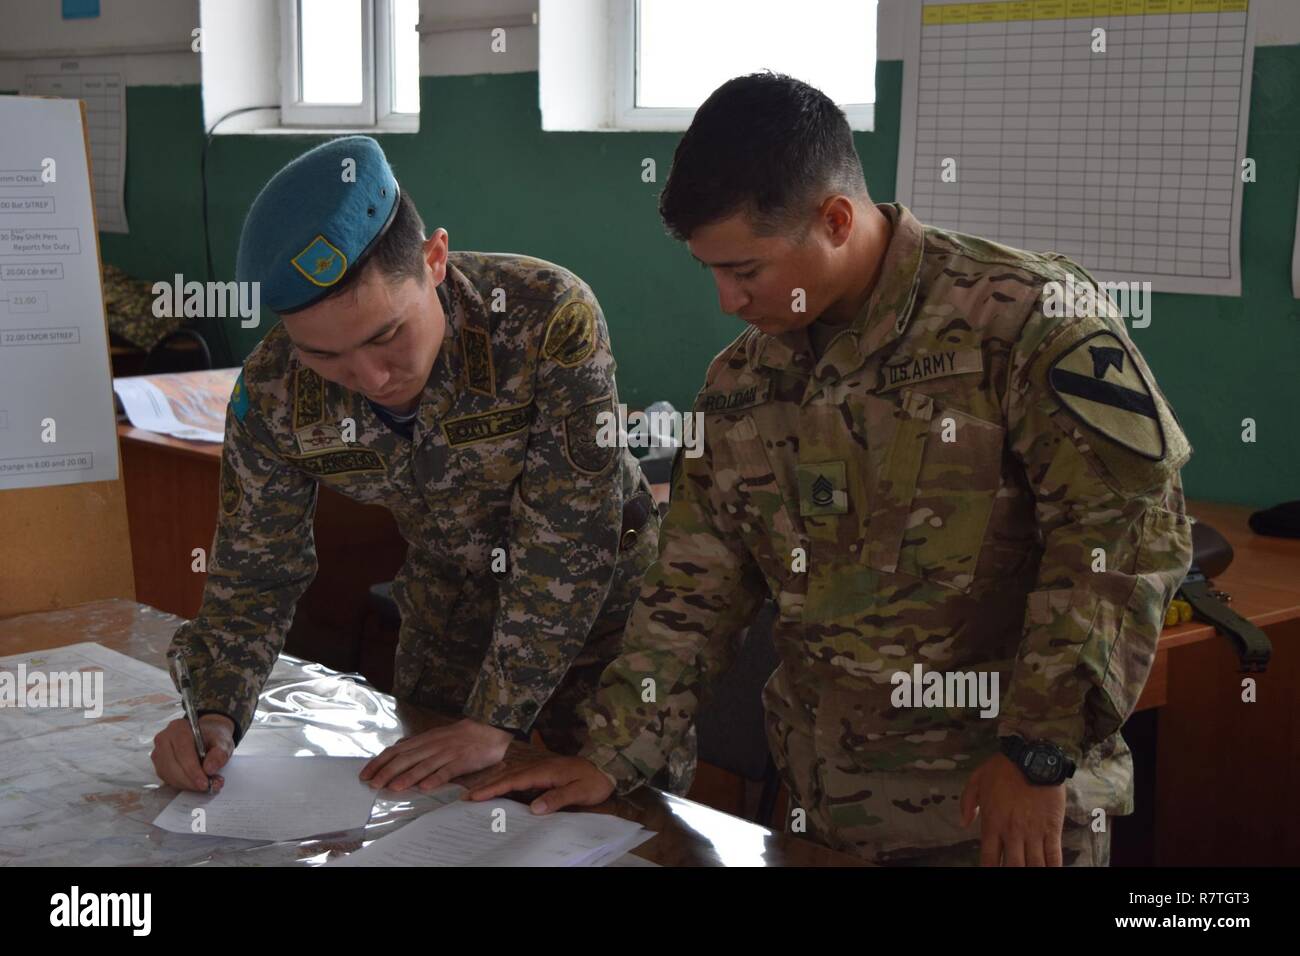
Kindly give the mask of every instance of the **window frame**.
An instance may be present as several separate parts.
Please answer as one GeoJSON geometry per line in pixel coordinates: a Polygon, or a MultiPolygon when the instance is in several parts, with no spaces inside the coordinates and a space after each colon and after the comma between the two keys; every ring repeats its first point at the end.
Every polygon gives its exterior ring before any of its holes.
{"type": "MultiPolygon", "coordinates": [[[[695,108],[639,107],[634,103],[639,66],[637,29],[639,20],[637,7],[642,0],[609,0],[609,62],[612,73],[610,88],[610,121],[612,129],[636,131],[685,131],[694,117],[695,108]]],[[[840,104],[853,131],[874,132],[875,102],[867,104],[840,104]]],[[[871,51],[873,71],[878,60],[879,37],[877,32],[877,50],[871,51]]]]}
{"type": "Polygon", "coordinates": [[[301,48],[299,0],[280,0],[281,46],[281,94],[280,127],[291,130],[346,129],[365,131],[418,131],[419,113],[396,112],[394,108],[395,96],[394,13],[392,0],[361,0],[362,30],[362,100],[360,104],[308,104],[301,101],[301,48]]]}

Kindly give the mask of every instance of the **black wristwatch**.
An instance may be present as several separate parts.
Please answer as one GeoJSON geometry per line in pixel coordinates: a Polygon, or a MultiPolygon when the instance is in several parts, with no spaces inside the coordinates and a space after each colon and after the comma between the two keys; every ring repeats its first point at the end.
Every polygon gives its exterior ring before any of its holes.
{"type": "Polygon", "coordinates": [[[1030,742],[1019,736],[1000,737],[1001,751],[1019,768],[1031,784],[1042,786],[1059,785],[1074,775],[1076,767],[1059,746],[1047,741],[1030,742]]]}

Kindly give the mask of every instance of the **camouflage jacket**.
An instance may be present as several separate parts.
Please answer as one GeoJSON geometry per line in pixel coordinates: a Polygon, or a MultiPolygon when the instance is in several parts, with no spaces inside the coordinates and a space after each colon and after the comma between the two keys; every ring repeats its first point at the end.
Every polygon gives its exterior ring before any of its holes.
{"type": "Polygon", "coordinates": [[[272,329],[245,362],[227,413],[218,521],[200,613],[178,631],[170,652],[186,657],[195,684],[197,709],[231,715],[241,735],[251,723],[258,695],[283,644],[295,604],[316,573],[312,523],[318,484],[393,513],[409,554],[393,585],[403,622],[395,668],[395,694],[421,702],[420,683],[449,679],[436,665],[439,641],[478,645],[477,658],[456,674],[465,716],[511,729],[527,730],[582,647],[608,596],[635,584],[644,570],[618,558],[623,502],[644,485],[638,466],[628,451],[595,444],[595,415],[618,402],[606,321],[588,285],[559,266],[528,257],[454,252],[439,293],[447,316],[446,337],[419,403],[412,441],[384,425],[363,396],[330,382],[301,364],[282,325],[272,329]]]}
{"type": "Polygon", "coordinates": [[[1190,563],[1190,535],[1178,472],[1191,448],[1112,306],[1088,318],[1050,318],[1043,309],[1046,282],[1093,281],[1077,265],[1056,254],[1038,255],[922,225],[902,206],[881,205],[895,226],[877,286],[857,318],[814,360],[805,329],[773,337],[749,328],[713,361],[695,407],[705,413],[703,456],[680,461],[660,548],[625,632],[623,654],[607,671],[587,718],[593,733],[583,752],[627,791],[651,776],[665,760],[666,742],[685,734],[706,682],[733,658],[736,634],[766,595],[778,605],[774,642],[781,663],[764,690],[765,707],[815,740],[819,755],[869,771],[969,770],[996,751],[998,733],[1055,741],[1081,765],[1070,787],[1070,808],[1131,812],[1131,759],[1117,730],[1133,710],[1152,663],[1164,612],[1190,563]],[[982,719],[976,708],[902,709],[891,704],[895,672],[997,671],[1002,691],[998,719],[982,719]]]}

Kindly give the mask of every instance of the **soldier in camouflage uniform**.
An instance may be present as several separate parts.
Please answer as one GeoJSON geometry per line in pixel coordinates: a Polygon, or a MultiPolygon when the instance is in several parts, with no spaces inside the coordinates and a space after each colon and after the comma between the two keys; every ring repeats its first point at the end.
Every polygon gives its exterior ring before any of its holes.
{"type": "MultiPolygon", "coordinates": [[[[847,125],[833,103],[798,82],[767,76],[730,81],[703,105],[679,149],[660,210],[715,272],[724,308],[753,324],[712,362],[694,408],[705,413],[703,457],[679,460],[658,561],[648,573],[625,636],[626,652],[607,670],[588,717],[593,731],[580,760],[556,761],[484,786],[469,796],[479,800],[513,788],[554,787],[537,801],[546,811],[636,788],[678,758],[700,696],[732,658],[738,629],[769,595],[778,610],[773,636],[780,664],[763,690],[769,745],[791,796],[793,829],[877,863],[1107,863],[1109,835],[1093,825],[1133,810],[1132,761],[1119,730],[1134,708],[1151,666],[1165,610],[1190,563],[1190,535],[1178,471],[1191,449],[1118,314],[1104,297],[1092,316],[1054,317],[1048,283],[1092,283],[1084,270],[1058,254],[1040,255],[920,224],[902,205],[869,203],[857,161],[810,204],[825,211],[828,250],[847,250],[840,276],[867,275],[860,294],[827,305],[816,322],[763,315],[763,278],[747,289],[727,272],[759,264],[776,271],[802,247],[779,238],[733,243],[748,228],[725,216],[683,229],[682,204],[703,201],[688,188],[728,158],[699,159],[731,140],[724,112],[779,118],[785,108],[824,117],[851,153],[847,125]],[[917,666],[928,672],[996,674],[1003,689],[996,718],[972,706],[898,707],[895,676],[917,666]],[[998,751],[1027,742],[1077,764],[1072,778],[1041,787],[998,751]],[[845,219],[866,236],[857,253],[845,219]],[[657,687],[654,701],[643,699],[646,679],[657,687]],[[1036,830],[1030,816],[1056,817],[1036,830]]],[[[798,282],[770,288],[775,304],[798,282]]],[[[816,278],[833,290],[833,267],[816,278]]]]}
{"type": "MultiPolygon", "coordinates": [[[[587,728],[576,711],[620,648],[622,630],[656,546],[658,519],[647,484],[630,452],[596,443],[596,415],[618,403],[607,325],[590,287],[553,263],[517,255],[448,253],[442,229],[429,240],[373,139],[351,137],[318,147],[277,174],[251,209],[241,245],[239,278],[263,275],[263,301],[285,316],[245,361],[229,406],[221,472],[220,511],[201,611],[176,634],[171,651],[189,664],[198,712],[223,716],[234,724],[230,750],[252,721],[259,693],[284,642],[296,601],[316,572],[311,522],[319,485],[391,511],[410,549],[392,590],[402,617],[393,688],[397,697],[463,717],[470,723],[458,740],[441,730],[442,762],[414,737],[373,760],[363,777],[399,789],[420,781],[425,788],[499,760],[512,735],[526,739],[534,727],[556,752],[576,753],[587,728]],[[421,283],[407,281],[405,300],[389,292],[398,285],[378,242],[385,200],[393,201],[391,232],[420,251],[421,283]],[[369,244],[375,266],[358,291],[323,298],[318,292],[340,281],[339,257],[356,269],[369,244]],[[317,190],[325,192],[328,208],[304,220],[280,214],[278,198],[317,190]],[[351,365],[320,343],[324,334],[366,342],[351,365]],[[332,221],[357,189],[374,219],[332,221]],[[334,188],[344,198],[328,200],[341,158],[358,160],[357,181],[334,188]],[[444,327],[435,360],[419,336],[425,320],[444,327]],[[415,383],[408,410],[384,404],[402,382],[415,383]],[[353,333],[340,328],[370,312],[380,325],[353,333]],[[310,284],[274,269],[301,248],[294,264],[310,284]],[[332,313],[300,313],[302,296],[332,313]],[[406,317],[414,333],[387,320],[393,312],[406,317]],[[399,385],[382,383],[384,361],[399,385]],[[408,361],[420,377],[402,377],[408,361]]],[[[181,729],[154,753],[162,778],[181,786],[205,786],[181,729]],[[172,745],[191,757],[179,772],[172,745]]]]}

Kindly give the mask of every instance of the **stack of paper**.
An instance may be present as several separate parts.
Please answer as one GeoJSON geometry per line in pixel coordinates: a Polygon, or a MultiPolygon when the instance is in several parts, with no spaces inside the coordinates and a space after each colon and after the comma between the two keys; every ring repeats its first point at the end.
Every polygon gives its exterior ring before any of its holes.
{"type": "Polygon", "coordinates": [[[527,806],[506,799],[478,803],[459,801],[427,813],[398,830],[330,865],[353,866],[519,866],[594,867],[607,865],[655,835],[638,824],[615,816],[590,813],[559,813],[542,816],[533,815],[527,806]]]}
{"type": "Polygon", "coordinates": [[[113,379],[113,389],[131,424],[136,428],[189,440],[222,443],[227,403],[240,368],[221,369],[117,378],[113,379]]]}

